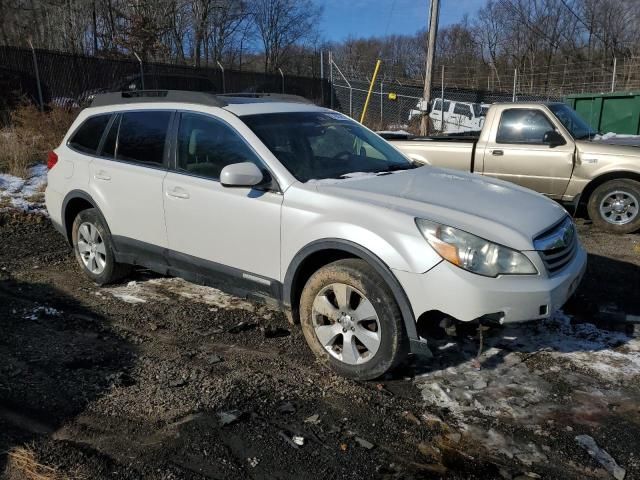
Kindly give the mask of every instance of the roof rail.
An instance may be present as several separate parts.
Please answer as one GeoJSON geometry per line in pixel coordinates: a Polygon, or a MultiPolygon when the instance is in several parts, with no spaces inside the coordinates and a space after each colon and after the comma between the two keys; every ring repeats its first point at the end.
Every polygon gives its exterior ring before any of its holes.
{"type": "Polygon", "coordinates": [[[268,101],[281,102],[283,101],[300,103],[313,104],[312,101],[302,96],[290,94],[261,92],[240,92],[236,93],[229,93],[219,94],[216,96],[223,97],[248,98],[257,98],[268,101]]]}
{"type": "Polygon", "coordinates": [[[228,104],[224,99],[218,98],[220,96],[211,93],[192,91],[170,90],[135,90],[131,91],[114,92],[101,94],[96,94],[91,103],[91,107],[137,103],[160,102],[169,102],[192,103],[210,106],[223,107],[228,104]]]}

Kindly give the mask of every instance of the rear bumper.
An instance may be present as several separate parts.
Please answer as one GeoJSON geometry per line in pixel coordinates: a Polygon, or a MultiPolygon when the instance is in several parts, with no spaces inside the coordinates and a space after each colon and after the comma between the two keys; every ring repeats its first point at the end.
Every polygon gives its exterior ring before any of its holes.
{"type": "Polygon", "coordinates": [[[48,185],[45,191],[45,202],[48,213],[53,226],[59,232],[67,239],[67,234],[62,215],[62,211],[63,195],[54,190],[48,185]]]}
{"type": "Polygon", "coordinates": [[[547,318],[564,305],[566,301],[575,291],[585,273],[587,254],[579,244],[575,257],[561,272],[551,277],[547,276],[546,272],[536,275],[511,276],[507,275],[496,278],[490,278],[470,273],[444,261],[426,273],[417,274],[393,270],[403,287],[411,304],[416,319],[425,312],[438,311],[462,321],[470,321],[488,315],[502,323],[519,322],[547,318]]]}

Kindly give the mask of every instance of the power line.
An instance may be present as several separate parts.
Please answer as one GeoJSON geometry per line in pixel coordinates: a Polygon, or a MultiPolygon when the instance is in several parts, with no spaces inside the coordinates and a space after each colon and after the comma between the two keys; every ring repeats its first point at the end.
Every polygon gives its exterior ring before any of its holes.
{"type": "Polygon", "coordinates": [[[592,31],[592,26],[588,25],[568,4],[565,0],[560,0],[561,2],[568,11],[584,26],[589,30],[589,32],[595,36],[602,41],[606,48],[607,44],[607,43],[596,31],[592,31]]]}

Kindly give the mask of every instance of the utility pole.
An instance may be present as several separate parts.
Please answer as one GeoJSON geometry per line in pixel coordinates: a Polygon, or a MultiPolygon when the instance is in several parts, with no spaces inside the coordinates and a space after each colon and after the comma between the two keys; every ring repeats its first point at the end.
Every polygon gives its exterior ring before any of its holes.
{"type": "Polygon", "coordinates": [[[433,68],[433,64],[435,53],[435,49],[439,11],[439,0],[430,0],[430,13],[428,39],[428,46],[426,58],[425,77],[425,81],[421,108],[422,112],[420,129],[420,133],[423,137],[428,134],[428,108],[431,97],[431,89],[433,68]]]}

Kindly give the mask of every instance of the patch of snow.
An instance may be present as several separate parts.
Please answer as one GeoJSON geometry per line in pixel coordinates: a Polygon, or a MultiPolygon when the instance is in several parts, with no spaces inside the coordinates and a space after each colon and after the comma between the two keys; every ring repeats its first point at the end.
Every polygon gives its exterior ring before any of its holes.
{"type": "Polygon", "coordinates": [[[26,320],[30,320],[34,321],[39,319],[43,316],[55,317],[60,316],[62,312],[52,307],[42,306],[37,306],[30,311],[26,313],[24,317],[26,320]]]}
{"type": "Polygon", "coordinates": [[[624,480],[626,473],[625,469],[619,466],[609,453],[600,448],[592,437],[588,435],[579,435],[574,438],[578,444],[588,452],[588,454],[601,464],[616,480],[624,480]]]}
{"type": "Polygon", "coordinates": [[[625,390],[625,386],[637,380],[640,375],[640,341],[620,333],[603,330],[590,323],[573,324],[569,316],[559,312],[550,319],[537,324],[509,325],[485,337],[485,347],[480,358],[481,369],[477,370],[474,363],[478,347],[476,342],[459,342],[455,348],[451,344],[452,338],[433,345],[434,360],[424,365],[426,371],[416,375],[414,382],[420,392],[427,411],[443,410],[448,412],[448,421],[467,431],[473,441],[510,458],[515,458],[525,465],[545,461],[546,457],[538,447],[513,438],[502,438],[505,433],[486,431],[483,421],[488,417],[529,430],[543,437],[548,434],[548,424],[562,419],[560,427],[579,424],[590,425],[602,418],[603,423],[610,414],[609,405],[635,405],[635,401],[625,390]]]}
{"type": "Polygon", "coordinates": [[[242,309],[252,311],[256,310],[257,304],[235,297],[215,288],[193,284],[179,278],[155,278],[147,280],[129,282],[126,286],[107,287],[102,290],[125,302],[135,304],[153,301],[175,301],[176,296],[187,300],[225,309],[242,309]]]}
{"type": "Polygon", "coordinates": [[[10,206],[5,208],[17,209],[29,213],[35,213],[47,215],[47,211],[42,202],[35,202],[31,200],[31,197],[42,192],[47,180],[47,169],[46,165],[36,165],[28,169],[28,174],[26,179],[8,174],[0,174],[0,203],[5,203],[2,201],[8,197],[10,206]]]}
{"type": "Polygon", "coordinates": [[[113,296],[127,303],[136,304],[141,303],[145,303],[148,301],[130,294],[119,292],[113,292],[113,296]]]}

